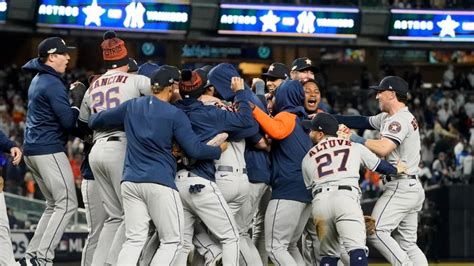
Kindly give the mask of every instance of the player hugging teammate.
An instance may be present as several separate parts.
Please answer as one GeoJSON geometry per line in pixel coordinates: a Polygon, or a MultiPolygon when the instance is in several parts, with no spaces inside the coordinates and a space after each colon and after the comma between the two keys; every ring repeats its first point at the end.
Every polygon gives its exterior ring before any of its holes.
{"type": "MultiPolygon", "coordinates": [[[[101,45],[106,72],[91,79],[88,90],[78,82],[72,86],[70,104],[61,77],[69,60],[69,48],[60,37],[47,38],[39,47],[39,57],[26,64],[23,69],[38,72],[30,87],[24,148],[25,160],[47,200],[48,206],[29,245],[26,257],[19,262],[23,265],[52,265],[55,247],[77,207],[71,170],[64,149],[65,141],[70,133],[86,139],[91,148],[82,172],[88,179],[82,184],[89,234],[81,265],[186,265],[192,257],[192,265],[214,265],[221,260],[223,265],[268,265],[268,257],[276,265],[337,265],[339,258],[347,265],[367,265],[367,241],[395,265],[427,265],[426,259],[416,244],[417,214],[424,200],[424,192],[418,180],[417,166],[419,161],[420,139],[416,120],[405,105],[408,89],[407,83],[398,77],[387,77],[376,87],[381,113],[373,117],[329,115],[320,107],[322,84],[316,75],[318,70],[309,58],[296,58],[290,68],[280,63],[273,63],[261,79],[254,80],[255,94],[231,64],[223,63],[216,66],[182,71],[173,66],[148,63],[139,66],[128,55],[125,43],[112,32],[107,32],[101,45]],[[360,204],[361,191],[358,184],[360,165],[383,174],[386,190],[377,202],[371,215],[364,217],[360,204]],[[382,139],[365,139],[352,133],[349,129],[379,129],[382,139]],[[264,81],[269,89],[265,98],[264,81]],[[391,235],[396,228],[396,241],[391,235]]],[[[12,261],[11,251],[1,249],[0,260],[12,261]]],[[[12,149],[13,143],[5,143],[4,151],[12,149]]]]}

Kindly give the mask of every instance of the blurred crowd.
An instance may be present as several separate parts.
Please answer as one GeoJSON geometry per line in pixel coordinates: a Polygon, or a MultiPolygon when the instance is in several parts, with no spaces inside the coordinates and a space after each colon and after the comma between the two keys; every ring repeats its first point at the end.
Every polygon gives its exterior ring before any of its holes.
{"type": "MultiPolygon", "coordinates": [[[[448,66],[438,86],[429,89],[423,88],[423,71],[416,67],[410,72],[396,73],[390,65],[382,65],[377,77],[373,77],[365,67],[361,70],[360,79],[350,88],[335,87],[324,71],[317,77],[323,85],[321,103],[329,112],[353,115],[373,115],[378,113],[378,104],[369,86],[378,83],[379,78],[388,75],[400,75],[408,81],[410,88],[409,108],[418,120],[422,141],[422,161],[420,165],[420,174],[425,188],[442,185],[473,183],[474,126],[472,120],[474,113],[474,70],[470,73],[459,73],[452,65],[448,66]]],[[[31,74],[21,71],[17,65],[4,66],[0,71],[0,129],[21,145],[23,137],[27,104],[27,90],[29,83],[32,78],[31,74]]],[[[7,184],[5,187],[6,191],[32,198],[42,198],[41,193],[35,184],[31,174],[27,170],[24,164],[16,168],[10,165],[8,156],[1,154],[0,161],[7,184]]],[[[365,198],[373,198],[379,195],[383,185],[379,174],[362,169],[360,182],[363,189],[365,198]]],[[[78,139],[71,139],[68,144],[68,154],[76,181],[78,193],[81,185],[80,166],[82,159],[82,142],[78,139]]],[[[87,77],[91,73],[83,69],[75,69],[67,72],[66,79],[69,84],[77,79],[87,85],[87,77]]],[[[367,130],[363,132],[357,132],[367,138],[378,138],[378,132],[367,130]]]]}

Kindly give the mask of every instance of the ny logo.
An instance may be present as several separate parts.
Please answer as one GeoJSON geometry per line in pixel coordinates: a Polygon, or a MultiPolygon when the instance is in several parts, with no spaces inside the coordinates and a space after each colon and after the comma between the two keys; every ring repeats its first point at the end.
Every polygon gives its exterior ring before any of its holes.
{"type": "Polygon", "coordinates": [[[145,24],[143,18],[144,14],[146,10],[144,6],[139,2],[137,2],[137,3],[133,1],[125,8],[126,16],[126,17],[123,24],[127,28],[142,28],[145,24]]]}
{"type": "Polygon", "coordinates": [[[296,29],[298,33],[314,33],[315,31],[314,22],[316,18],[312,11],[304,11],[298,15],[298,25],[296,29]]]}

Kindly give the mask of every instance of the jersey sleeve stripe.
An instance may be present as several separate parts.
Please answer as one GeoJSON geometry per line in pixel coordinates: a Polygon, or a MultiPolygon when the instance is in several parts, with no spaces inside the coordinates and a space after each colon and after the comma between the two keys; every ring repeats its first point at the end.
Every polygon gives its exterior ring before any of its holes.
{"type": "Polygon", "coordinates": [[[398,147],[402,141],[398,138],[392,135],[384,135],[384,137],[390,140],[396,144],[398,147]]]}
{"type": "Polygon", "coordinates": [[[373,123],[372,120],[373,117],[369,117],[368,122],[369,120],[369,124],[373,127],[371,128],[377,129],[373,123]]]}
{"type": "Polygon", "coordinates": [[[377,162],[372,169],[370,169],[373,173],[377,168],[381,162],[381,158],[380,160],[379,158],[377,162]]]}

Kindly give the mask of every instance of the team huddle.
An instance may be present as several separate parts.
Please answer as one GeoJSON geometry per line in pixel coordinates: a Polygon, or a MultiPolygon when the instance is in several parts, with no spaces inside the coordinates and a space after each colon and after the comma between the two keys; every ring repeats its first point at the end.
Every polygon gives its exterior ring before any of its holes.
{"type": "MultiPolygon", "coordinates": [[[[393,265],[428,265],[426,258],[416,244],[417,218],[425,197],[417,175],[420,158],[420,137],[416,120],[406,106],[408,84],[397,76],[385,77],[375,89],[381,113],[372,117],[333,115],[325,112],[321,99],[320,82],[315,78],[318,69],[309,58],[296,58],[290,69],[280,63],[273,63],[260,79],[254,79],[251,87],[247,85],[232,64],[227,63],[191,70],[149,63],[138,66],[129,58],[125,44],[114,32],[106,32],[101,46],[107,73],[90,77],[88,89],[79,81],[66,88],[62,81],[71,49],[58,37],[47,38],[37,46],[39,56],[23,66],[24,70],[37,72],[28,91],[28,110],[23,151],[24,159],[46,199],[47,207],[28,246],[26,256],[18,262],[22,265],[52,265],[56,246],[78,206],[71,167],[65,152],[65,144],[70,135],[83,139],[85,159],[81,168],[83,179],[81,190],[85,206],[89,234],[82,255],[81,265],[230,265],[268,265],[270,259],[274,265],[367,265],[368,243],[375,248],[393,265]],[[360,206],[359,170],[361,166],[384,175],[385,190],[371,213],[364,215],[360,206]],[[350,129],[374,129],[380,131],[381,139],[364,139],[350,129]]],[[[15,265],[11,245],[2,194],[0,204],[0,265],[15,265]]],[[[0,147],[18,158],[18,151],[1,134],[0,147]]]]}

